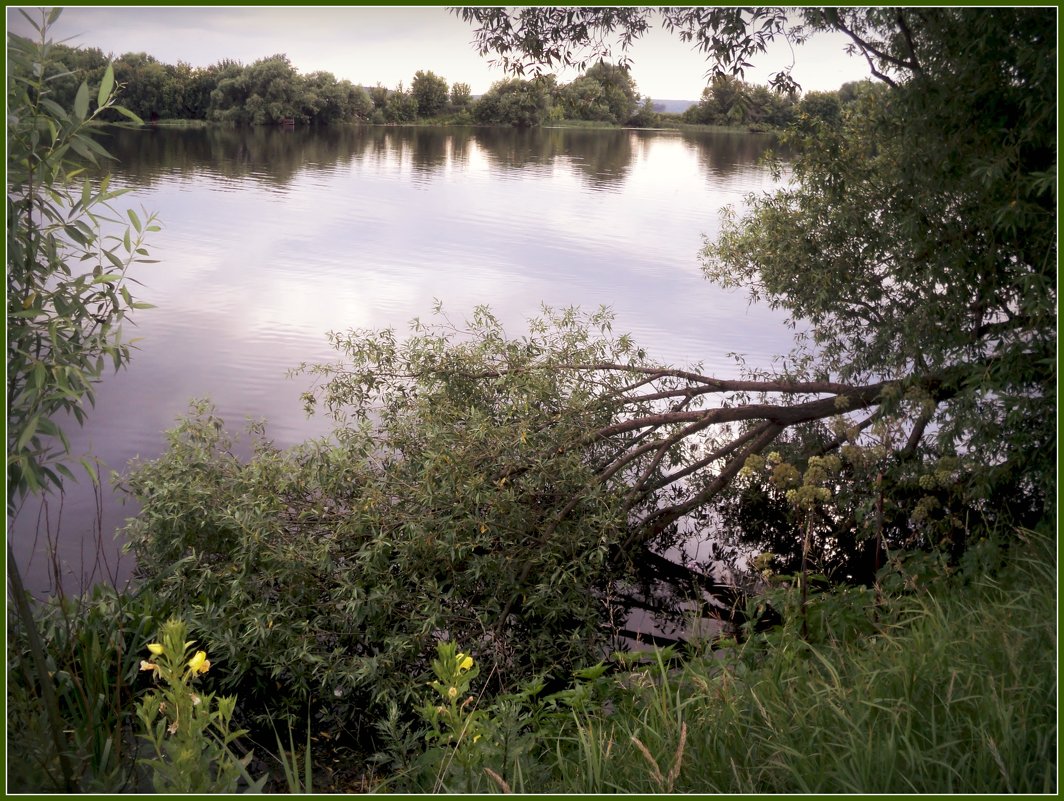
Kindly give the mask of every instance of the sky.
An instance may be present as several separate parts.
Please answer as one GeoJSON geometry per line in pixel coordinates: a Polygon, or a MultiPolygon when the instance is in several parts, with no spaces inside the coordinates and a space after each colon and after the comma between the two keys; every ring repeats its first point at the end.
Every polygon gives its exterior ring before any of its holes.
{"type": "MultiPolygon", "coordinates": [[[[226,58],[246,63],[283,52],[301,73],[324,70],[360,85],[408,86],[416,70],[431,70],[448,81],[468,83],[474,95],[485,93],[493,82],[508,77],[472,47],[473,28],[443,7],[294,6],[290,7],[67,7],[53,29],[53,39],[102,50],[113,55],[142,51],[169,65],[181,61],[203,68],[226,58]]],[[[631,48],[632,71],[639,93],[657,99],[697,100],[706,84],[707,62],[689,46],[656,26],[631,48]]],[[[751,83],[766,83],[769,74],[794,63],[792,74],[805,91],[837,89],[844,82],[868,77],[867,67],[860,57],[846,55],[844,36],[824,34],[793,50],[783,42],[772,46],[744,76],[751,83]]],[[[31,29],[15,8],[8,7],[8,29],[26,35],[31,29]]],[[[559,81],[570,82],[577,73],[559,73],[559,81]]],[[[35,17],[36,7],[26,7],[35,17]]]]}

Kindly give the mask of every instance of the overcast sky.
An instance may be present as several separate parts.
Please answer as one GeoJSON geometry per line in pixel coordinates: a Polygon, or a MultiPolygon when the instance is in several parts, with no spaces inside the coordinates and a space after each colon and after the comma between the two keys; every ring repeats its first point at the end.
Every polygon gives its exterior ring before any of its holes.
{"type": "MultiPolygon", "coordinates": [[[[246,64],[264,57],[284,52],[301,73],[323,70],[366,87],[380,83],[393,89],[401,80],[408,87],[415,70],[432,70],[450,82],[469,83],[473,94],[480,94],[505,75],[472,48],[472,27],[441,7],[320,7],[67,7],[53,31],[56,40],[74,37],[71,43],[96,48],[115,55],[141,50],[168,64],[185,61],[193,66],[208,66],[228,57],[246,64]]],[[[707,64],[702,56],[658,27],[653,29],[631,49],[632,73],[641,94],[658,99],[698,99],[706,83],[707,64]]],[[[793,51],[784,43],[769,50],[746,75],[747,81],[764,84],[769,74],[794,62],[793,75],[806,91],[835,89],[847,81],[869,77],[862,59],[845,54],[843,36],[822,35],[793,51]]],[[[14,8],[8,8],[8,25],[14,31],[26,34],[29,27],[14,8]]],[[[573,80],[575,73],[558,75],[563,82],[573,80]]]]}

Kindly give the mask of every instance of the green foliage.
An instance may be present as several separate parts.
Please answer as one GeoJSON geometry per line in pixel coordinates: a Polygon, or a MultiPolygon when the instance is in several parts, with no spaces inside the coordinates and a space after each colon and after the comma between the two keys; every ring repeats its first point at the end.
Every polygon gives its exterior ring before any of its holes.
{"type": "Polygon", "coordinates": [[[798,592],[781,586],[775,597],[789,596],[783,626],[750,637],[741,645],[721,640],[719,650],[678,663],[668,650],[615,655],[613,672],[599,666],[576,672],[570,688],[547,696],[537,682],[478,707],[476,727],[482,735],[463,757],[468,769],[456,770],[448,749],[427,748],[420,770],[408,770],[388,783],[388,788],[412,792],[449,790],[554,793],[1051,793],[1055,791],[1054,540],[1045,532],[1019,531],[1004,545],[990,537],[980,542],[962,568],[951,576],[928,565],[922,557],[897,560],[882,571],[882,592],[847,589],[811,595],[815,621],[805,639],[797,636],[798,592]]]}
{"type": "Polygon", "coordinates": [[[705,89],[699,103],[688,108],[681,117],[687,123],[712,125],[784,128],[791,123],[794,117],[795,101],[793,95],[776,93],[763,86],[754,86],[730,75],[716,75],[705,89]]]}
{"type": "Polygon", "coordinates": [[[385,122],[393,123],[407,123],[415,121],[418,115],[418,100],[411,92],[404,90],[401,82],[395,90],[388,94],[387,101],[383,110],[385,122]]]}
{"type": "Polygon", "coordinates": [[[130,344],[123,339],[122,324],[132,310],[148,306],[133,300],[128,272],[132,265],[146,262],[145,235],[158,230],[155,216],[115,212],[110,203],[124,192],[110,190],[108,178],[89,178],[85,168],[100,168],[110,157],[94,137],[97,122],[108,110],[133,115],[115,102],[115,74],[109,67],[96,88],[82,81],[70,106],[64,108],[52,99],[52,82],[68,75],[55,59],[47,28],[54,15],[35,25],[40,37],[35,41],[10,33],[8,40],[7,302],[8,333],[8,510],[27,493],[62,486],[63,477],[73,476],[65,462],[70,448],[62,427],[70,417],[82,424],[96,384],[109,366],[119,369],[130,360],[130,344]]]}
{"type": "Polygon", "coordinates": [[[625,124],[635,116],[639,99],[635,83],[628,71],[620,67],[600,61],[571,83],[560,88],[559,99],[564,117],[568,119],[594,120],[625,124]]]}
{"type": "MultiPolygon", "coordinates": [[[[904,83],[861,93],[846,106],[806,103],[794,139],[803,149],[793,168],[794,185],[773,195],[751,199],[751,210],[743,219],[727,216],[721,240],[706,248],[706,275],[725,286],[747,286],[752,294],[811,323],[818,373],[852,381],[874,376],[942,376],[931,391],[933,410],[887,404],[884,413],[907,421],[918,442],[925,430],[931,459],[962,453],[981,469],[970,473],[972,495],[984,498],[1051,498],[1054,448],[1056,263],[1055,182],[1044,177],[1055,173],[1055,77],[1049,66],[1055,44],[1043,35],[1046,13],[1037,9],[992,11],[958,9],[936,11],[914,34],[914,49],[905,61],[912,77],[904,83]]],[[[885,36],[893,25],[870,11],[863,34],[885,36]]],[[[902,442],[898,452],[915,450],[902,442]]]]}
{"type": "Polygon", "coordinates": [[[629,119],[626,125],[643,128],[655,127],[661,123],[661,116],[655,111],[652,99],[647,97],[629,119]]]}
{"type": "Polygon", "coordinates": [[[415,73],[411,86],[411,93],[417,104],[417,117],[428,118],[438,116],[446,110],[448,102],[448,86],[446,81],[441,77],[430,71],[419,70],[415,73]]]}
{"type": "MultiPolygon", "coordinates": [[[[99,585],[84,598],[54,598],[35,607],[34,620],[45,650],[48,670],[54,678],[69,757],[74,767],[75,783],[82,791],[120,792],[135,781],[129,744],[130,718],[139,664],[138,654],[157,625],[161,613],[148,593],[119,593],[99,585]]],[[[8,618],[8,728],[20,734],[8,740],[9,789],[19,792],[58,792],[64,789],[38,685],[26,670],[30,663],[27,631],[16,619],[8,618]]]]}
{"type": "Polygon", "coordinates": [[[549,95],[541,81],[527,81],[519,79],[507,79],[493,84],[490,90],[479,98],[472,109],[474,118],[478,124],[506,125],[517,127],[532,127],[540,125],[545,120],[549,110],[549,95]]]}
{"type": "Polygon", "coordinates": [[[290,705],[325,698],[324,713],[341,720],[408,699],[410,676],[423,676],[440,635],[465,643],[492,679],[493,691],[506,683],[582,662],[609,637],[607,585],[630,569],[614,552],[628,521],[621,483],[615,488],[594,479],[587,449],[572,445],[612,418],[614,411],[594,401],[628,382],[627,378],[550,369],[551,365],[623,360],[629,343],[592,337],[583,319],[571,311],[531,322],[531,336],[510,340],[486,310],[477,310],[468,332],[460,332],[444,322],[399,344],[391,331],[338,333],[333,339],[347,363],[305,368],[325,378],[321,399],[337,420],[334,438],[281,453],[258,436],[246,463],[232,455],[232,442],[205,404],[169,434],[169,450],[161,459],[135,465],[123,484],[143,507],[125,532],[147,586],[195,625],[230,671],[222,681],[260,699],[281,690],[290,705]]]}
{"type": "Polygon", "coordinates": [[[150,770],[154,790],[159,793],[198,793],[235,792],[245,781],[252,792],[260,791],[267,777],[252,781],[246,770],[253,753],[237,758],[230,747],[246,731],[233,731],[230,724],[236,707],[236,697],[215,697],[214,693],[196,689],[193,684],[212,667],[205,651],[194,651],[195,641],[186,641],[187,627],[183,621],[171,619],[162,626],[158,642],[147,644],[151,659],[141,661],[140,670],[149,672],[162,686],[145,694],[137,703],[137,716],[142,726],[142,737],[152,746],[154,757],[141,758],[138,762],[150,770]]]}
{"type": "Polygon", "coordinates": [[[456,82],[451,86],[450,97],[450,104],[453,109],[460,111],[466,109],[472,102],[471,90],[468,84],[461,82],[456,82]]]}

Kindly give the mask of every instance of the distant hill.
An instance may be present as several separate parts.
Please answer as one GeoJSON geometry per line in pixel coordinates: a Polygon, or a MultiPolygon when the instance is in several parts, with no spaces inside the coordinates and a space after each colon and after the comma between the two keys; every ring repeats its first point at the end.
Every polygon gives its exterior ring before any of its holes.
{"type": "Polygon", "coordinates": [[[681,113],[691,106],[696,105],[698,101],[653,98],[652,101],[654,110],[660,112],[677,113],[681,113]]]}

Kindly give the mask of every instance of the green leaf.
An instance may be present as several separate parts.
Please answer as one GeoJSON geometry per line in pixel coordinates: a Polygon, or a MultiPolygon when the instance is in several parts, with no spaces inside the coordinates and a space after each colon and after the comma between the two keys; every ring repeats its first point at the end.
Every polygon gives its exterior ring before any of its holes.
{"type": "MultiPolygon", "coordinates": [[[[95,284],[98,283],[114,283],[119,281],[123,276],[119,273],[107,273],[100,275],[93,278],[91,283],[95,284]]],[[[106,255],[112,258],[113,262],[116,258],[109,251],[106,255]]],[[[116,266],[122,266],[120,263],[116,266]]]]}
{"type": "Polygon", "coordinates": [[[123,106],[115,105],[114,104],[113,109],[137,124],[143,124],[143,120],[137,115],[123,106]]]}
{"type": "Polygon", "coordinates": [[[109,63],[102,79],[98,94],[97,103],[98,107],[102,107],[109,98],[114,86],[114,75],[113,64],[109,63]]]}
{"type": "MultiPolygon", "coordinates": [[[[127,209],[127,213],[135,229],[138,233],[142,233],[142,226],[140,221],[137,215],[133,209],[127,209]]],[[[128,232],[127,235],[128,238],[128,232]]]]}
{"type": "Polygon", "coordinates": [[[94,486],[98,486],[98,477],[97,472],[94,466],[87,457],[82,457],[79,461],[82,466],[90,478],[94,486]]]}
{"type": "Polygon", "coordinates": [[[74,115],[79,121],[83,121],[87,115],[89,103],[89,91],[88,84],[83,81],[78,90],[75,98],[73,110],[74,115]]]}
{"type": "Polygon", "coordinates": [[[57,120],[61,122],[68,120],[68,115],[66,111],[54,101],[48,98],[41,98],[39,102],[41,106],[53,116],[57,120]]]}
{"type": "Polygon", "coordinates": [[[96,157],[89,148],[86,143],[86,141],[81,138],[73,138],[70,142],[70,147],[76,152],[84,158],[88,160],[93,164],[97,164],[96,157]]]}
{"type": "Polygon", "coordinates": [[[39,468],[35,460],[31,458],[20,458],[19,463],[22,469],[22,476],[30,492],[37,493],[41,491],[42,487],[39,474],[39,468]]]}
{"type": "Polygon", "coordinates": [[[16,443],[16,451],[24,450],[29,442],[35,434],[37,430],[39,422],[39,416],[35,415],[28,420],[16,443]]]}
{"type": "Polygon", "coordinates": [[[104,251],[104,254],[112,264],[115,267],[120,270],[123,270],[125,266],[121,259],[111,251],[104,251]]]}

